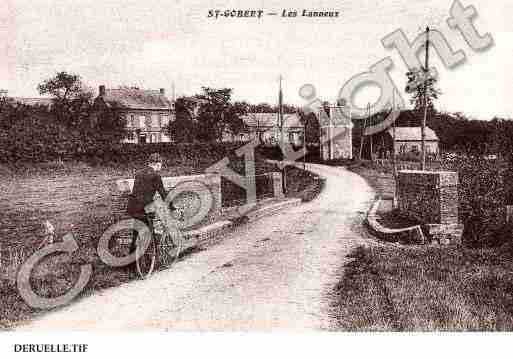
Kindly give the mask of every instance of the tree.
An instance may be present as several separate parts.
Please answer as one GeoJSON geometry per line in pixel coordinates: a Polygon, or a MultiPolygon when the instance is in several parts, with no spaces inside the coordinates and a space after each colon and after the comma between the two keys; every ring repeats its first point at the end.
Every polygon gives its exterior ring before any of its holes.
{"type": "Polygon", "coordinates": [[[203,87],[203,93],[195,97],[204,101],[200,106],[198,114],[198,126],[197,131],[199,139],[203,141],[221,141],[224,132],[228,131],[235,134],[243,128],[243,122],[241,116],[247,113],[247,106],[243,103],[238,103],[232,104],[231,100],[232,90],[228,88],[218,89],[203,87]]]}
{"type": "Polygon", "coordinates": [[[312,112],[306,114],[303,110],[298,111],[300,122],[303,126],[305,130],[304,139],[307,146],[317,146],[320,142],[320,125],[316,115],[312,112]]]}
{"type": "Polygon", "coordinates": [[[82,126],[86,125],[91,109],[93,94],[91,89],[86,87],[82,82],[80,76],[75,74],[70,74],[66,72],[58,72],[55,76],[45,81],[38,85],[38,90],[41,95],[48,95],[52,96],[54,105],[52,110],[60,121],[72,127],[82,126]]]}
{"type": "Polygon", "coordinates": [[[87,152],[91,147],[106,151],[110,151],[111,147],[116,147],[120,142],[128,133],[124,117],[120,115],[120,113],[114,109],[110,108],[103,108],[102,110],[96,113],[96,117],[95,126],[85,128],[86,132],[86,135],[83,141],[83,150],[87,152]]]}
{"type": "Polygon", "coordinates": [[[170,137],[174,142],[183,143],[192,143],[195,139],[197,131],[197,123],[194,121],[193,116],[194,110],[196,106],[196,102],[186,97],[180,97],[175,102],[175,121],[170,122],[167,128],[167,131],[170,137]]]}
{"type": "Polygon", "coordinates": [[[442,92],[436,87],[437,80],[434,76],[426,75],[423,69],[414,68],[408,71],[406,74],[408,81],[406,88],[406,92],[411,93],[410,103],[414,106],[414,111],[416,114],[418,119],[422,119],[424,108],[424,94],[425,88],[427,94],[426,98],[428,115],[432,115],[435,110],[434,103],[442,92]]]}
{"type": "MultiPolygon", "coordinates": [[[[255,113],[277,113],[279,110],[278,105],[274,105],[274,106],[267,103],[258,103],[260,104],[252,105],[254,104],[248,105],[248,112],[255,113]]],[[[283,113],[288,114],[296,113],[298,110],[295,106],[286,104],[283,104],[283,113]]]]}

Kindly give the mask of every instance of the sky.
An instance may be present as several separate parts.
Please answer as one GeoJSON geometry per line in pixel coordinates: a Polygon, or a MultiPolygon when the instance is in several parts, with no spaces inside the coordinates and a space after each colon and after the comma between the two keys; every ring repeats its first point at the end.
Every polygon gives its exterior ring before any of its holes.
{"type": "MultiPolygon", "coordinates": [[[[474,52],[459,33],[446,25],[452,0],[324,0],[263,0],[241,1],[200,0],[72,0],[2,0],[0,7],[0,33],[2,40],[0,54],[0,88],[8,90],[10,96],[38,97],[37,85],[60,70],[79,74],[87,85],[96,90],[101,83],[108,87],[131,86],[152,89],[166,88],[169,95],[174,85],[177,96],[198,94],[203,86],[233,88],[235,99],[256,103],[262,102],[277,103],[278,76],[283,75],[284,102],[300,105],[304,104],[298,93],[300,86],[313,83],[321,100],[335,101],[341,88],[347,80],[389,55],[395,64],[391,74],[398,88],[404,89],[407,68],[396,50],[383,48],[381,38],[400,28],[411,41],[428,25],[442,32],[455,50],[463,50],[467,58],[465,63],[451,70],[445,69],[435,54],[431,57],[440,74],[439,86],[442,92],[437,108],[445,111],[460,112],[479,119],[488,119],[494,116],[513,118],[513,73],[510,69],[513,62],[513,3],[509,0],[461,0],[464,6],[474,5],[479,15],[473,21],[480,34],[491,33],[496,45],[483,52],[474,52]],[[312,19],[300,17],[289,19],[279,17],[214,19],[206,17],[210,9],[262,9],[266,12],[309,9],[340,11],[339,18],[312,19]]],[[[377,99],[380,91],[368,87],[357,94],[356,103],[360,107],[377,99]]]]}

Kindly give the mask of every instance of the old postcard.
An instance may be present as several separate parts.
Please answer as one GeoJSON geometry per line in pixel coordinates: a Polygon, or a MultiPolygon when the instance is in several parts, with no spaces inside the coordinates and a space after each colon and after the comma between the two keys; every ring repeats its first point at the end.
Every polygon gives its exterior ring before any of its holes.
{"type": "MultiPolygon", "coordinates": [[[[375,332],[470,332],[511,331],[513,327],[513,77],[511,69],[513,49],[513,5],[510,1],[454,0],[264,0],[260,1],[182,0],[8,0],[0,4],[0,31],[4,50],[0,56],[0,329],[7,335],[29,335],[6,346],[6,353],[92,353],[87,341],[76,339],[40,341],[36,333],[107,332],[251,332],[320,333],[375,332]]],[[[136,343],[125,339],[127,348],[136,343]]]]}

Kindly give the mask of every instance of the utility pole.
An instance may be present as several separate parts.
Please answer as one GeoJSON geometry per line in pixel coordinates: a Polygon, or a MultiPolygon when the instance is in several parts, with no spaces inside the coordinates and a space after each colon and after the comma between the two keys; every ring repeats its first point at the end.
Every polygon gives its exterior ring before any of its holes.
{"type": "Polygon", "coordinates": [[[430,31],[429,27],[426,27],[426,33],[425,56],[424,77],[424,89],[423,93],[424,101],[424,114],[422,122],[421,133],[421,157],[422,155],[421,162],[421,168],[424,172],[425,168],[425,162],[426,158],[425,153],[425,129],[427,120],[428,94],[427,95],[428,86],[427,84],[429,72],[429,31],[430,31]]]}
{"type": "MultiPolygon", "coordinates": [[[[373,136],[371,133],[370,138],[370,152],[371,162],[374,162],[373,144],[373,136]]],[[[368,103],[368,116],[369,120],[368,120],[371,127],[373,126],[373,124],[371,120],[370,109],[370,103],[368,103]]]]}
{"type": "MultiPolygon", "coordinates": [[[[283,160],[285,160],[285,153],[284,148],[285,150],[284,141],[284,131],[283,108],[283,104],[282,81],[282,77],[280,74],[279,81],[279,105],[278,114],[280,134],[280,146],[282,153],[283,160]]],[[[283,193],[286,193],[287,184],[286,183],[286,165],[282,160],[282,185],[283,193]]]]}
{"type": "Polygon", "coordinates": [[[368,103],[367,108],[368,113],[368,117],[365,118],[360,140],[360,145],[359,158],[361,161],[363,152],[363,147],[365,136],[365,130],[367,125],[367,121],[369,117],[370,119],[370,103],[368,103]]]}
{"type": "MultiPolygon", "coordinates": [[[[394,121],[392,125],[392,137],[393,141],[392,152],[393,167],[394,179],[397,179],[397,170],[396,149],[396,121],[394,121]]],[[[392,106],[392,112],[396,111],[395,110],[395,89],[393,93],[392,106]]]]}
{"type": "MultiPolygon", "coordinates": [[[[364,125],[362,132],[362,134],[360,144],[360,151],[359,156],[361,160],[363,153],[363,147],[365,136],[365,132],[368,122],[370,125],[370,103],[368,103],[367,106],[367,117],[365,118],[364,125]]],[[[370,143],[371,149],[370,147],[371,153],[371,161],[372,159],[372,135],[370,138],[370,143]]]]}
{"type": "Polygon", "coordinates": [[[306,143],[307,145],[306,138],[306,119],[304,119],[303,128],[303,169],[306,169],[306,143]]]}
{"type": "Polygon", "coordinates": [[[282,77],[280,74],[279,81],[279,110],[278,108],[279,113],[278,114],[280,134],[280,143],[283,149],[284,143],[284,134],[283,129],[284,131],[283,116],[283,104],[282,83],[282,77]]]}

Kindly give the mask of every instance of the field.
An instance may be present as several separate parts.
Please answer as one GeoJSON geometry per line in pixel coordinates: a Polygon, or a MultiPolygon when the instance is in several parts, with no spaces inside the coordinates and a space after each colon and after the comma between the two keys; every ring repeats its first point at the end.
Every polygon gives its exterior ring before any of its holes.
{"type": "MultiPolygon", "coordinates": [[[[41,246],[43,238],[43,222],[49,220],[55,227],[56,238],[61,239],[66,233],[71,232],[81,247],[70,256],[65,254],[52,256],[41,263],[34,272],[32,285],[40,295],[55,296],[67,292],[76,281],[80,264],[93,263],[93,275],[85,290],[84,295],[103,288],[115,286],[137,278],[133,272],[124,268],[111,268],[101,262],[96,253],[96,246],[101,235],[108,227],[126,216],[125,209],[127,199],[114,191],[116,180],[133,177],[142,164],[91,165],[81,162],[56,163],[4,167],[0,179],[0,190],[3,195],[3,209],[0,215],[0,291],[2,295],[2,303],[0,307],[0,328],[10,328],[18,322],[31,317],[39,312],[26,305],[15,289],[14,280],[18,266],[41,246]]],[[[289,168],[288,173],[291,191],[286,195],[301,197],[305,200],[311,200],[322,188],[312,175],[299,169],[289,168]]],[[[178,161],[167,159],[161,176],[173,176],[199,174],[220,158],[211,155],[198,157],[191,161],[178,161]]],[[[244,193],[241,189],[222,182],[223,206],[229,206],[239,202],[244,193]]],[[[255,166],[257,175],[277,170],[275,166],[269,164],[257,155],[255,166]]],[[[264,176],[257,177],[257,195],[264,194],[270,185],[264,176]]],[[[234,169],[240,170],[242,163],[234,161],[234,169]]],[[[212,221],[216,218],[206,218],[212,221]]]]}

